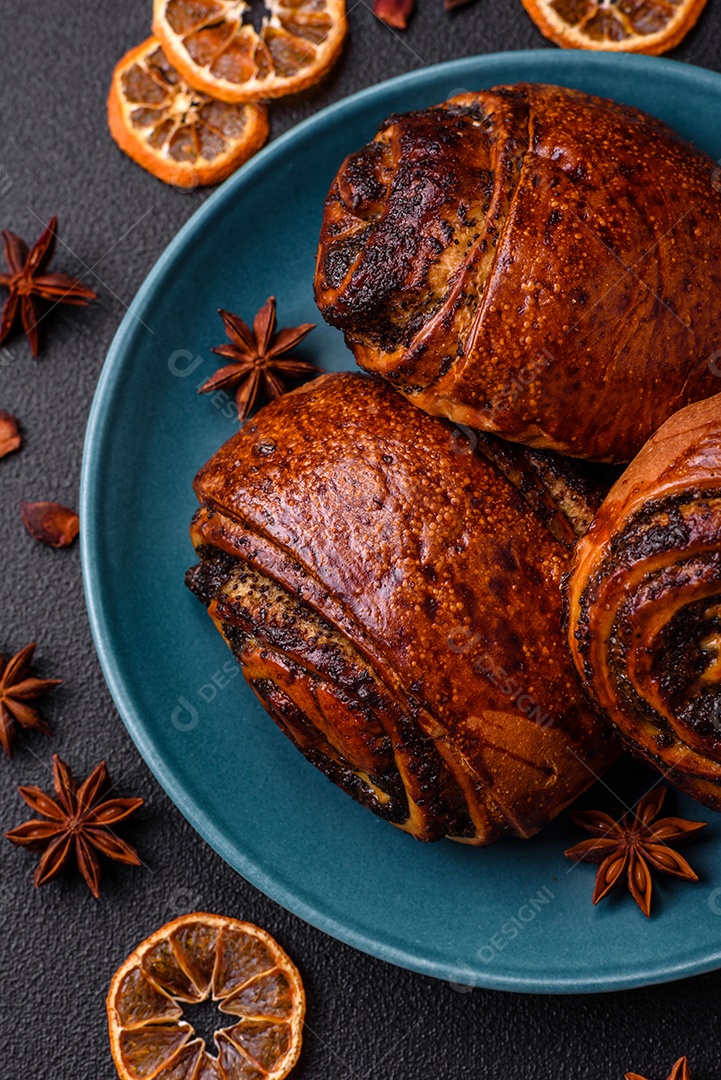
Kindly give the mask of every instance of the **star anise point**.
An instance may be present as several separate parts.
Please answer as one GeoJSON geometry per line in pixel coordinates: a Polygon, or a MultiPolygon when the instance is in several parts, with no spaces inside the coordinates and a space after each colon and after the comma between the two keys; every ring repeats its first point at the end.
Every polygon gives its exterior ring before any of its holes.
{"type": "Polygon", "coordinates": [[[34,642],[26,646],[7,661],[0,653],[0,744],[8,758],[12,758],[14,740],[18,727],[38,730],[47,735],[51,733],[48,725],[36,708],[28,703],[43,695],[47,691],[61,684],[61,679],[40,679],[29,675],[36,646],[34,642]]]}
{"type": "MultiPolygon", "coordinates": [[[[673,1067],[671,1072],[666,1080],[691,1080],[691,1076],[686,1057],[681,1057],[673,1067]]],[[[639,1074],[633,1073],[625,1073],[625,1080],[645,1080],[639,1074]]]]}

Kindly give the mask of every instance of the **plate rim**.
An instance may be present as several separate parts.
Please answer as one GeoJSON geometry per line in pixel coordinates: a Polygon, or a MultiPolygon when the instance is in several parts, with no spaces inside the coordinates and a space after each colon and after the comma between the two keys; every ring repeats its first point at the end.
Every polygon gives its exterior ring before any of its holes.
{"type": "Polygon", "coordinates": [[[579,994],[620,991],[671,982],[721,968],[721,947],[714,953],[673,963],[646,964],[643,970],[592,977],[585,975],[526,975],[489,972],[470,981],[466,966],[429,958],[352,925],[353,921],[324,912],[279,881],[230,842],[157,753],[141,712],[124,682],[110,639],[107,614],[102,602],[99,565],[102,561],[99,527],[93,511],[96,479],[100,465],[105,403],[121,377],[117,358],[129,348],[128,339],[139,331],[136,310],[152,300],[156,284],[177,254],[209,217],[233,198],[237,188],[251,181],[254,173],[265,168],[265,163],[282,155],[286,147],[336,116],[381,97],[390,90],[423,85],[432,74],[482,74],[484,68],[525,60],[534,71],[528,82],[543,81],[543,68],[547,66],[546,78],[552,82],[562,72],[566,78],[579,68],[635,68],[646,73],[667,74],[670,68],[701,87],[712,85],[721,93],[721,73],[664,57],[545,48],[478,54],[423,67],[370,86],[326,106],[277,137],[206,198],[171,239],[138,288],[112,339],[95,389],[84,438],[79,496],[80,546],[83,586],[91,631],[101,669],[117,710],[139,753],[167,795],[199,834],[232,868],[266,896],[307,923],[358,950],[399,967],[458,985],[536,994],[579,994]]]}

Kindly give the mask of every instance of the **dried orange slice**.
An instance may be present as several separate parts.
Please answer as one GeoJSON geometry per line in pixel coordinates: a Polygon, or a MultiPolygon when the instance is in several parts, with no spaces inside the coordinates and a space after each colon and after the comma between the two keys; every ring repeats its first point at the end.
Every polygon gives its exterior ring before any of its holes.
{"type": "Polygon", "coordinates": [[[250,103],[242,106],[219,101],[189,86],[168,61],[157,39],[151,37],[125,55],[115,68],[108,100],[108,119],[110,131],[117,144],[135,161],[161,180],[183,188],[218,183],[229,175],[261,147],[268,135],[267,108],[261,103],[250,103]]]}
{"type": "Polygon", "coordinates": [[[300,1053],[305,1005],[304,988],[295,965],[270,935],[253,924],[211,914],[195,913],[171,921],[139,945],[114,975],[107,998],[110,1041],[113,1058],[121,1080],[282,1080],[292,1070],[300,1053]],[[211,1055],[183,1015],[183,1007],[205,1001],[211,997],[230,1018],[227,1025],[215,1032],[217,1055],[211,1055]]]}
{"type": "Polygon", "coordinates": [[[267,12],[260,33],[242,19],[249,5],[243,0],[154,0],[153,30],[171,61],[190,84],[217,98],[230,102],[245,102],[258,98],[274,98],[305,89],[316,82],[328,71],[340,54],[346,32],[345,0],[266,0],[267,12]]]}
{"type": "Polygon", "coordinates": [[[568,48],[641,53],[659,55],[678,45],[695,24],[706,4],[706,0],[522,0],[523,5],[542,33],[558,45],[568,48]]]}

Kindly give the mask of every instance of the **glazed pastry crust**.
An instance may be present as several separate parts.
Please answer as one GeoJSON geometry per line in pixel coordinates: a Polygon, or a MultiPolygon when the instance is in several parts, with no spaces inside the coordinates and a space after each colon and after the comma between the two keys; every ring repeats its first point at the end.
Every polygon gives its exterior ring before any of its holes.
{"type": "Polygon", "coordinates": [[[327,197],[317,260],[315,297],[326,320],[342,329],[360,367],[383,375],[425,411],[535,447],[605,462],[628,462],[663,421],[681,407],[718,389],[707,359],[716,350],[721,290],[721,185],[715,163],[684,142],[660,122],[632,108],[558,87],[524,84],[464,95],[431,109],[389,118],[374,141],[344,161],[327,197]]]}
{"type": "MultiPolygon", "coordinates": [[[[568,547],[502,472],[455,428],[418,410],[378,379],[348,373],[324,376],[265,408],[219,451],[200,472],[194,485],[201,505],[191,531],[201,562],[188,577],[239,659],[257,696],[305,755],[361,802],[422,840],[449,835],[470,843],[487,843],[506,832],[529,837],[585,789],[617,755],[614,741],[582,697],[562,636],[560,582],[569,560],[568,547]]],[[[582,499],[576,479],[569,506],[582,499]]]]}
{"type": "Polygon", "coordinates": [[[672,781],[712,808],[721,810],[721,395],[686,407],[666,422],[647,444],[612,489],[574,555],[567,593],[569,643],[578,670],[596,704],[617,724],[632,750],[667,773],[672,781]]]}

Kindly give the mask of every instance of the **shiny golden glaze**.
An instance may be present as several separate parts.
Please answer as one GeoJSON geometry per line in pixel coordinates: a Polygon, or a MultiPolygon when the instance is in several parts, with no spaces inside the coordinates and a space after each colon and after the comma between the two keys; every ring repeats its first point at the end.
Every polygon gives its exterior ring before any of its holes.
{"type": "Polygon", "coordinates": [[[325,319],[342,329],[360,367],[379,373],[426,411],[530,445],[603,461],[627,462],[673,411],[718,389],[706,361],[716,348],[721,299],[721,187],[716,166],[657,121],[636,110],[564,89],[539,85],[520,85],[464,95],[429,110],[390,118],[374,141],[344,161],[327,198],[317,260],[316,297],[325,319]]]}
{"type": "Polygon", "coordinates": [[[705,804],[721,810],[721,395],[690,405],[673,416],[653,436],[612,489],[589,530],[576,549],[568,588],[569,642],[578,670],[601,709],[616,722],[632,748],[670,775],[670,779],[705,804]]]}
{"type": "Polygon", "coordinates": [[[581,696],[560,628],[560,579],[568,563],[568,550],[501,472],[455,428],[418,410],[379,380],[349,373],[325,376],[266,407],[213,457],[195,479],[200,506],[191,530],[202,564],[189,572],[189,585],[202,599],[244,667],[246,678],[268,710],[306,756],[362,803],[423,840],[447,835],[473,843],[487,843],[506,832],[530,836],[586,788],[617,754],[614,744],[581,696]]]}

